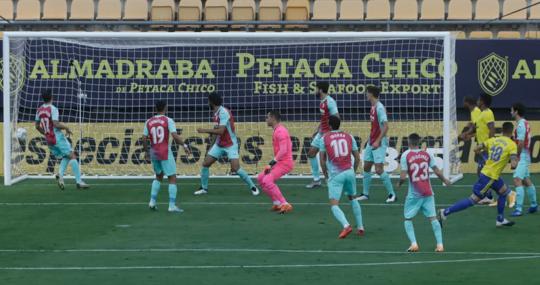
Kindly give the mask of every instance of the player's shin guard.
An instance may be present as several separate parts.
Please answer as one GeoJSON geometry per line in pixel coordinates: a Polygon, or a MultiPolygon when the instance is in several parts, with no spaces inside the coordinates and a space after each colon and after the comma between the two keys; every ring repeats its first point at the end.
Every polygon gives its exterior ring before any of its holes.
{"type": "Polygon", "coordinates": [[[65,157],[61,160],[59,168],[59,175],[62,179],[64,175],[68,165],[70,161],[70,159],[65,157]]]}
{"type": "Polygon", "coordinates": [[[320,175],[319,162],[317,158],[317,156],[316,156],[312,158],[309,158],[311,169],[314,182],[315,181],[319,181],[320,179],[320,175]]]}
{"type": "Polygon", "coordinates": [[[176,205],[177,189],[177,185],[175,184],[169,184],[168,188],[169,196],[169,208],[173,207],[176,205]]]}
{"type": "Polygon", "coordinates": [[[155,202],[157,200],[157,196],[159,192],[161,184],[157,179],[153,180],[151,188],[151,193],[150,197],[151,201],[155,202]]]}
{"type": "Polygon", "coordinates": [[[519,211],[522,211],[523,206],[524,202],[524,188],[523,186],[519,186],[515,188],[516,194],[516,207],[515,209],[519,211]]]}
{"type": "Polygon", "coordinates": [[[498,211],[497,221],[502,222],[504,219],[504,211],[506,204],[506,199],[509,193],[510,193],[510,189],[507,189],[507,190],[504,194],[500,194],[497,201],[497,213],[498,211]]]}
{"type": "Polygon", "coordinates": [[[201,170],[200,174],[201,178],[201,187],[206,190],[208,190],[209,171],[209,168],[207,167],[202,167],[201,170]]]}
{"type": "Polygon", "coordinates": [[[413,223],[411,220],[405,220],[404,225],[406,233],[412,245],[417,243],[416,240],[413,223]]]}
{"type": "Polygon", "coordinates": [[[537,202],[537,198],[536,189],[534,185],[531,185],[526,188],[528,196],[531,206],[532,207],[534,207],[538,205],[537,202]]]}
{"type": "Polygon", "coordinates": [[[345,216],[343,212],[338,205],[333,205],[331,208],[331,210],[334,216],[343,227],[344,228],[350,225],[345,216]]]}
{"type": "Polygon", "coordinates": [[[365,195],[369,195],[370,188],[372,177],[372,176],[371,172],[368,172],[364,171],[363,174],[363,194],[365,195]]]}
{"type": "Polygon", "coordinates": [[[244,182],[248,185],[250,189],[256,186],[250,177],[247,173],[243,168],[239,168],[237,172],[237,173],[244,182]]]}
{"type": "Polygon", "coordinates": [[[392,183],[390,177],[387,172],[383,172],[380,176],[381,179],[385,188],[387,191],[388,195],[395,195],[392,183]]]}
{"type": "Polygon", "coordinates": [[[474,205],[474,203],[470,198],[466,198],[457,202],[450,207],[445,209],[444,211],[444,215],[447,216],[453,213],[461,211],[470,207],[474,205]]]}
{"type": "Polygon", "coordinates": [[[363,224],[362,213],[360,205],[358,201],[356,200],[352,200],[350,201],[353,212],[355,219],[357,228],[360,229],[364,227],[363,224]]]}
{"type": "Polygon", "coordinates": [[[77,183],[81,183],[82,182],[81,178],[81,174],[78,162],[76,159],[71,159],[69,164],[70,164],[71,167],[75,177],[77,183]]]}
{"type": "Polygon", "coordinates": [[[442,232],[440,222],[435,219],[436,220],[432,220],[431,223],[432,229],[434,233],[437,245],[442,245],[443,243],[442,232]]]}

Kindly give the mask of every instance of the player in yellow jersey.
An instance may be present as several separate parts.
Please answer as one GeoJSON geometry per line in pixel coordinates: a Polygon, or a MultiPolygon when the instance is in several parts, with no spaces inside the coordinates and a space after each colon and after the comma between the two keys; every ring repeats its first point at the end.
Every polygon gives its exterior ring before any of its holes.
{"type": "Polygon", "coordinates": [[[438,218],[441,223],[446,219],[448,215],[464,210],[476,204],[485,197],[488,191],[493,190],[498,193],[496,227],[507,226],[511,226],[515,223],[504,218],[504,210],[507,197],[510,191],[500,176],[502,172],[510,160],[512,169],[515,169],[518,161],[517,156],[517,144],[511,139],[513,131],[513,124],[506,121],[503,125],[503,136],[499,137],[495,137],[487,140],[476,148],[475,152],[487,151],[488,158],[478,180],[473,187],[473,194],[469,197],[457,202],[449,208],[439,210],[438,214],[438,218]]]}
{"type": "Polygon", "coordinates": [[[467,125],[464,129],[460,136],[460,138],[464,141],[468,141],[474,137],[475,136],[476,128],[476,122],[482,111],[478,108],[476,101],[471,97],[468,96],[464,98],[463,106],[465,109],[470,111],[470,120],[467,125]]]}

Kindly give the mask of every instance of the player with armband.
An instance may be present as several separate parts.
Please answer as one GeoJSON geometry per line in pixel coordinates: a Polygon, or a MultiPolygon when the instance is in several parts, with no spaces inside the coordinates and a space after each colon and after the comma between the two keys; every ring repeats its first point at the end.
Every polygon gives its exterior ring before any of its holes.
{"type": "Polygon", "coordinates": [[[176,163],[174,159],[170,144],[170,136],[174,139],[177,144],[182,145],[185,151],[188,155],[191,153],[189,148],[178,134],[173,120],[165,115],[167,108],[167,103],[161,100],[156,102],[155,106],[157,114],[146,121],[143,134],[144,136],[143,144],[146,151],[146,159],[150,159],[153,167],[154,172],[156,177],[152,183],[149,207],[152,210],[157,210],[157,196],[164,176],[167,176],[169,184],[168,188],[169,196],[169,201],[168,212],[175,213],[183,212],[184,211],[176,206],[177,191],[176,178],[176,163]]]}

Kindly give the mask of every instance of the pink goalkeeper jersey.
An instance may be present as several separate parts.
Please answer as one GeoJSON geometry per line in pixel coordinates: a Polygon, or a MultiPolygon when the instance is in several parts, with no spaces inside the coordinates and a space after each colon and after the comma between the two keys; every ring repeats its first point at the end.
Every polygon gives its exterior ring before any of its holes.
{"type": "Polygon", "coordinates": [[[273,143],[274,159],[278,162],[289,163],[293,164],[292,151],[292,142],[288,130],[282,124],[278,124],[274,129],[272,141],[273,143]]]}

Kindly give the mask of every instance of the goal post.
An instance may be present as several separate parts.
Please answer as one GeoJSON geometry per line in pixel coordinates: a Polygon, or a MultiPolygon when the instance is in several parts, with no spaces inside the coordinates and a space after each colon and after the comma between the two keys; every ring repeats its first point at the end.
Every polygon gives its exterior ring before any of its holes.
{"type": "MultiPolygon", "coordinates": [[[[212,114],[205,99],[209,93],[217,92],[223,96],[224,104],[233,114],[239,139],[240,163],[251,174],[259,173],[272,157],[272,131],[265,123],[265,115],[270,110],[280,110],[291,134],[295,167],[290,177],[307,177],[310,173],[307,150],[320,117],[319,100],[313,93],[317,80],[330,82],[330,95],[336,99],[344,130],[352,134],[363,150],[370,129],[369,106],[364,94],[367,86],[374,85],[382,88],[381,101],[387,109],[390,128],[385,169],[395,176],[399,174],[399,156],[407,147],[407,136],[413,132],[419,133],[424,147],[434,154],[445,175],[455,181],[461,177],[456,114],[455,75],[455,39],[447,32],[290,32],[286,33],[210,32],[149,33],[134,32],[5,32],[3,40],[4,146],[4,184],[9,185],[27,178],[50,177],[58,170],[58,159],[51,155],[44,140],[34,128],[35,112],[41,103],[41,91],[52,89],[54,103],[60,111],[60,121],[66,122],[73,132],[70,143],[80,160],[82,171],[86,177],[107,178],[139,178],[152,176],[151,163],[144,158],[141,139],[144,122],[153,114],[153,103],[158,100],[166,100],[169,107],[168,113],[194,153],[188,157],[176,143],[171,145],[180,176],[196,177],[210,142],[208,138],[197,133],[197,128],[212,126],[212,114]]],[[[211,170],[212,175],[229,177],[230,171],[225,160],[220,160],[211,170]]]]}

